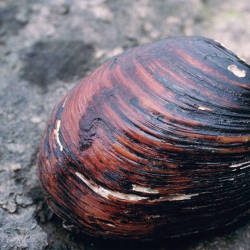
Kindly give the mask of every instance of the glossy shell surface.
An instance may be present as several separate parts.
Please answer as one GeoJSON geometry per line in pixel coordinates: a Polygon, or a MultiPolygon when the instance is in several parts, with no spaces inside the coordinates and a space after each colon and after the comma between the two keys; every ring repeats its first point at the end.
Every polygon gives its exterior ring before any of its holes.
{"type": "Polygon", "coordinates": [[[70,91],[66,95],[55,108],[43,137],[38,161],[39,177],[49,206],[61,217],[90,235],[118,238],[135,238],[146,239],[156,237],[173,237],[211,230],[232,224],[247,213],[250,204],[250,67],[232,53],[213,40],[200,37],[181,37],[166,39],[152,44],[134,48],[108,61],[98,68],[70,91]]]}

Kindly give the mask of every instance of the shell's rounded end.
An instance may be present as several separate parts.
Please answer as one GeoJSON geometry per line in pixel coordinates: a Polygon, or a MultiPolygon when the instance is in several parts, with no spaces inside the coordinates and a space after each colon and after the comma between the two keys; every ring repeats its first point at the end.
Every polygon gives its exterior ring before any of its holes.
{"type": "Polygon", "coordinates": [[[200,37],[183,37],[167,39],[132,49],[110,60],[93,72],[67,94],[54,109],[43,137],[38,160],[39,177],[49,205],[59,216],[82,229],[86,233],[96,236],[130,239],[149,239],[155,237],[169,238],[203,232],[230,225],[246,214],[250,206],[250,67],[231,52],[212,40],[200,37]]]}

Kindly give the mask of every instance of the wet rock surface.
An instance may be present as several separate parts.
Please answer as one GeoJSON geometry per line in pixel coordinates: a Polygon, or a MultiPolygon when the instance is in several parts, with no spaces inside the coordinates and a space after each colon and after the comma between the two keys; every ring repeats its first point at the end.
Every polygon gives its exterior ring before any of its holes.
{"type": "Polygon", "coordinates": [[[47,42],[40,41],[36,43],[30,48],[23,51],[22,56],[24,65],[21,77],[26,80],[32,84],[38,84],[41,88],[46,89],[47,85],[52,84],[58,79],[59,80],[66,82],[74,80],[78,80],[83,77],[86,73],[91,67],[91,62],[93,51],[93,47],[90,45],[85,45],[84,42],[75,40],[70,41],[60,41],[57,40],[53,41],[45,41],[47,42]]]}
{"type": "Polygon", "coordinates": [[[220,42],[250,63],[250,6],[248,0],[237,1],[201,0],[162,0],[158,1],[142,0],[136,1],[132,0],[122,1],[106,0],[81,0],[43,0],[38,1],[28,0],[0,0],[0,158],[0,249],[86,249],[90,250],[111,249],[211,249],[250,249],[250,223],[246,221],[227,232],[221,232],[196,238],[163,242],[140,243],[136,242],[124,242],[94,239],[80,234],[68,225],[63,225],[62,221],[50,211],[45,203],[36,173],[36,158],[41,137],[52,108],[67,91],[71,88],[83,77],[107,59],[122,52],[128,48],[158,40],[166,37],[182,35],[203,35],[214,39],[220,42]]]}

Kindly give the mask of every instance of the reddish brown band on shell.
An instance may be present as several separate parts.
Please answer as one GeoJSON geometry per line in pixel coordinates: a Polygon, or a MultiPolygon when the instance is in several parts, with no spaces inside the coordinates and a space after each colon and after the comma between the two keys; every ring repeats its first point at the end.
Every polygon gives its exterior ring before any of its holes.
{"type": "Polygon", "coordinates": [[[97,69],[67,94],[53,111],[43,138],[38,162],[40,180],[50,206],[59,216],[80,227],[83,231],[93,235],[120,238],[136,238],[169,237],[184,235],[205,231],[231,224],[245,214],[250,206],[250,67],[231,52],[212,40],[200,37],[183,37],[163,40],[152,44],[131,49],[123,54],[113,58],[97,69]]]}

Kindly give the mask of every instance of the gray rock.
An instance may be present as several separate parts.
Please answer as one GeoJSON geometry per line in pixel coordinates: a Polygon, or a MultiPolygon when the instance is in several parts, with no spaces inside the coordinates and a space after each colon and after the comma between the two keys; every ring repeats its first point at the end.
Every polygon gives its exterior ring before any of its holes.
{"type": "Polygon", "coordinates": [[[24,65],[23,70],[21,76],[23,78],[32,84],[36,84],[43,88],[47,85],[52,84],[57,80],[61,80],[66,82],[71,81],[78,80],[83,77],[86,73],[92,66],[93,48],[91,45],[86,45],[83,41],[73,40],[60,41],[58,40],[51,41],[40,41],[36,43],[31,47],[25,50],[21,53],[24,65]]]}
{"type": "Polygon", "coordinates": [[[199,238],[191,238],[180,241],[144,243],[134,242],[124,242],[94,239],[81,234],[75,230],[69,232],[63,228],[73,229],[68,225],[62,226],[63,222],[49,210],[44,200],[36,173],[36,158],[41,137],[51,110],[61,97],[83,77],[96,67],[109,58],[131,47],[161,39],[169,36],[186,35],[201,35],[210,37],[221,42],[240,56],[250,62],[249,28],[250,18],[249,0],[236,1],[232,0],[225,1],[213,0],[161,0],[157,1],[145,0],[136,1],[132,0],[123,1],[85,0],[40,0],[36,1],[30,0],[0,0],[0,162],[0,249],[86,249],[90,250],[113,249],[204,249],[208,250],[221,249],[250,249],[250,224],[246,222],[224,233],[203,236],[199,238]]]}

